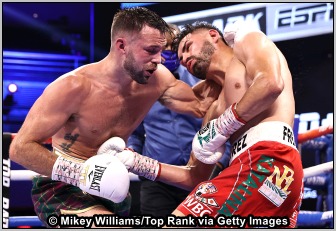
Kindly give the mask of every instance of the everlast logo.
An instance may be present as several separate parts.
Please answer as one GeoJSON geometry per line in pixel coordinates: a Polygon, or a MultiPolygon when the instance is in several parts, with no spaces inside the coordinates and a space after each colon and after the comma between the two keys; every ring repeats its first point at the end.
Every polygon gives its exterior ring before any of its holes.
{"type": "Polygon", "coordinates": [[[295,146],[294,136],[292,130],[289,128],[285,126],[283,128],[283,140],[288,142],[295,146]]]}
{"type": "Polygon", "coordinates": [[[103,167],[95,165],[95,169],[92,182],[90,186],[90,189],[95,190],[99,192],[100,192],[100,182],[103,174],[106,168],[107,167],[103,167]]]}
{"type": "Polygon", "coordinates": [[[247,134],[246,134],[243,136],[237,141],[233,144],[231,153],[231,157],[233,157],[236,153],[240,151],[247,146],[246,141],[247,134]]]}

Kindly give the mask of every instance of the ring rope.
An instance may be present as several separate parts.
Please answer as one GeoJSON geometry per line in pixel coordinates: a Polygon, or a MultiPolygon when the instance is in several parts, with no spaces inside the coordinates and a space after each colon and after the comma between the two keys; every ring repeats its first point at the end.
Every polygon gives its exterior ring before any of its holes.
{"type": "Polygon", "coordinates": [[[333,170],[333,161],[329,161],[329,162],[324,163],[314,166],[306,168],[303,170],[304,174],[304,178],[305,178],[318,175],[327,173],[333,170]]]}
{"type": "Polygon", "coordinates": [[[313,226],[319,226],[324,225],[333,221],[333,210],[329,211],[323,211],[325,212],[317,211],[310,211],[300,210],[299,213],[297,223],[300,226],[306,226],[304,227],[313,226]]]}
{"type": "MultiPolygon", "coordinates": [[[[304,171],[304,178],[306,178],[322,174],[327,173],[333,170],[333,160],[329,162],[323,163],[315,166],[306,168],[302,171],[304,171]]],[[[31,180],[34,176],[39,175],[39,174],[30,170],[12,170],[10,179],[14,181],[18,181],[31,180]]],[[[129,176],[131,181],[138,181],[140,180],[138,175],[129,172],[129,176]]]]}
{"type": "MultiPolygon", "coordinates": [[[[12,170],[10,175],[10,179],[13,181],[21,181],[32,180],[34,176],[39,175],[41,175],[33,171],[29,170],[12,170]]],[[[128,173],[130,180],[131,181],[140,181],[139,176],[130,172],[128,173]]]]}
{"type": "Polygon", "coordinates": [[[13,228],[21,226],[25,226],[40,227],[44,226],[44,225],[41,221],[37,216],[12,216],[14,217],[9,217],[9,228],[13,228]]]}
{"type": "Polygon", "coordinates": [[[333,125],[329,125],[327,126],[321,126],[318,128],[309,130],[309,131],[303,133],[299,133],[298,136],[298,143],[302,143],[309,140],[322,136],[328,134],[333,133],[333,125]]]}

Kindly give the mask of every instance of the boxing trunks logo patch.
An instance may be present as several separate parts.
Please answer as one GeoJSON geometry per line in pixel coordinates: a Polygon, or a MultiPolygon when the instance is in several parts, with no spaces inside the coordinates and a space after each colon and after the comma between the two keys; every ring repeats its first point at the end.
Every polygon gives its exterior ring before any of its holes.
{"type": "Polygon", "coordinates": [[[275,205],[278,207],[284,202],[290,192],[288,189],[291,184],[294,180],[293,175],[294,175],[294,171],[286,166],[285,164],[284,166],[284,170],[281,176],[280,169],[276,166],[274,166],[274,170],[272,174],[268,177],[264,181],[262,186],[258,189],[258,193],[259,192],[263,195],[275,205]],[[275,181],[275,184],[271,183],[275,181]]]}
{"type": "Polygon", "coordinates": [[[197,201],[204,203],[211,206],[218,207],[219,207],[218,204],[214,198],[206,198],[202,196],[205,194],[212,194],[218,191],[216,187],[210,182],[208,183],[204,183],[199,186],[195,192],[194,196],[197,201]]]}

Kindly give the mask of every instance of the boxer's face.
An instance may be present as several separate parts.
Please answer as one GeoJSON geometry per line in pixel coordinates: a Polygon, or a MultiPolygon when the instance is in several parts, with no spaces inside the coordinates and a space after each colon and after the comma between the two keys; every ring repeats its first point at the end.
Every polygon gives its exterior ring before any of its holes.
{"type": "Polygon", "coordinates": [[[201,79],[206,79],[206,74],[209,68],[212,56],[215,50],[215,49],[211,42],[207,38],[207,34],[205,29],[201,31],[196,31],[191,34],[186,35],[181,41],[178,48],[178,56],[180,59],[182,65],[186,67],[189,72],[195,76],[201,79]]]}
{"type": "Polygon", "coordinates": [[[132,79],[141,84],[145,84],[148,83],[148,79],[152,76],[157,67],[158,64],[161,63],[161,56],[162,48],[166,44],[166,40],[164,34],[162,34],[157,30],[151,27],[145,26],[140,33],[134,34],[130,40],[129,48],[126,54],[126,57],[123,65],[125,69],[130,75],[132,79]]]}

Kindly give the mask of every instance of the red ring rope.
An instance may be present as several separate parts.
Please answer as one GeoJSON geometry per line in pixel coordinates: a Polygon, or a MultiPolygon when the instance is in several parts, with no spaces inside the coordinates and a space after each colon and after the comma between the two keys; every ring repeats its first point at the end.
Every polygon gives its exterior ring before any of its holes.
{"type": "Polygon", "coordinates": [[[298,143],[302,143],[308,140],[310,140],[327,134],[332,133],[333,133],[333,125],[329,125],[327,126],[322,126],[318,128],[309,130],[309,131],[299,134],[298,135],[298,143]]]}

